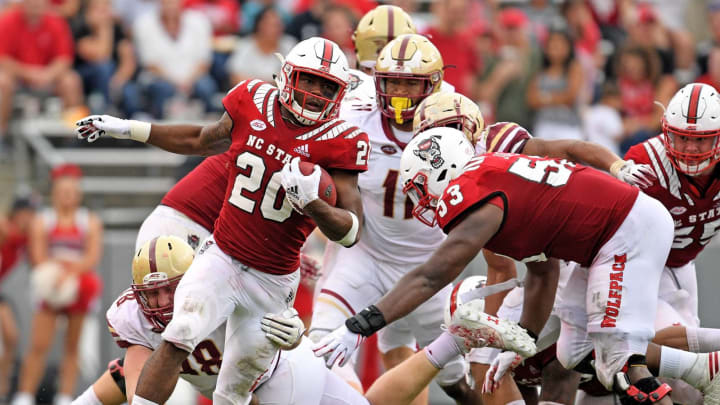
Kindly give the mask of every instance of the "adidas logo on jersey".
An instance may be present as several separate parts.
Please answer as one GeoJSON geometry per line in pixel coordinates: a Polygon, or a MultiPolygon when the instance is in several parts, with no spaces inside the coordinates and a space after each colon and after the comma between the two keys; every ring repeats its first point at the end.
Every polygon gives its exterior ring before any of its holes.
{"type": "Polygon", "coordinates": [[[306,157],[310,157],[310,155],[308,151],[308,144],[303,144],[303,145],[296,147],[293,150],[294,152],[306,157]]]}

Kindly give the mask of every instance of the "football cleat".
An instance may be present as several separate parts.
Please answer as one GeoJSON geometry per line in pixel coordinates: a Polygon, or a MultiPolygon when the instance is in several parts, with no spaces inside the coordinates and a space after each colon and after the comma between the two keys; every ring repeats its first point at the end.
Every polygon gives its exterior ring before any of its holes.
{"type": "Polygon", "coordinates": [[[536,354],[537,349],[534,340],[525,329],[513,322],[501,319],[483,312],[484,302],[480,300],[473,300],[464,304],[454,312],[451,322],[447,327],[449,333],[462,339],[466,349],[481,347],[491,347],[515,352],[524,358],[529,358],[536,354]]]}

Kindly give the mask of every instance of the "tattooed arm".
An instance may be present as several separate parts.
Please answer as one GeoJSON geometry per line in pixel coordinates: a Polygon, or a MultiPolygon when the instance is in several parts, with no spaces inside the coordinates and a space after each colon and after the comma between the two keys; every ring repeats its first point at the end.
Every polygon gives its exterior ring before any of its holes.
{"type": "Polygon", "coordinates": [[[231,132],[233,124],[232,120],[228,114],[224,113],[220,120],[214,123],[205,126],[189,125],[164,125],[152,124],[151,129],[150,136],[147,142],[160,148],[175,153],[189,155],[200,155],[207,156],[221,153],[227,150],[231,143],[231,132]]]}

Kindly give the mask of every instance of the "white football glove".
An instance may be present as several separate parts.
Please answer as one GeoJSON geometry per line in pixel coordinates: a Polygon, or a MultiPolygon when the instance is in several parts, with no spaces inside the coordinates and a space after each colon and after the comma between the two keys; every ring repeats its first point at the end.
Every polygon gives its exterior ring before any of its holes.
{"type": "Polygon", "coordinates": [[[316,357],[325,357],[327,367],[332,368],[336,362],[342,367],[351,359],[353,353],[361,344],[364,340],[364,336],[350,332],[344,324],[318,341],[317,343],[313,344],[312,349],[316,357]]]}
{"type": "Polygon", "coordinates": [[[482,389],[482,393],[487,393],[492,394],[497,389],[502,378],[507,372],[512,370],[522,363],[523,359],[521,356],[511,351],[503,351],[493,361],[485,376],[485,377],[482,389]]]}
{"type": "Polygon", "coordinates": [[[318,199],[318,190],[321,177],[321,171],[319,166],[315,165],[314,169],[312,174],[306,176],[301,173],[299,167],[300,160],[297,156],[289,164],[285,165],[281,171],[281,183],[286,192],[286,197],[296,211],[302,214],[306,205],[313,201],[318,199]]]}
{"type": "Polygon", "coordinates": [[[273,342],[283,350],[290,350],[294,348],[301,339],[305,331],[305,327],[297,312],[294,308],[284,310],[281,314],[266,313],[261,322],[261,330],[265,333],[267,338],[273,342]]]}
{"type": "Polygon", "coordinates": [[[657,177],[649,164],[636,164],[631,160],[625,162],[620,168],[616,170],[615,176],[620,180],[631,185],[644,189],[652,185],[655,181],[657,177]]]}
{"type": "Polygon", "coordinates": [[[141,142],[146,142],[150,133],[151,124],[139,121],[121,119],[108,115],[92,115],[76,121],[76,132],[79,139],[85,139],[89,142],[93,142],[106,133],[117,139],[132,139],[141,142]]]}

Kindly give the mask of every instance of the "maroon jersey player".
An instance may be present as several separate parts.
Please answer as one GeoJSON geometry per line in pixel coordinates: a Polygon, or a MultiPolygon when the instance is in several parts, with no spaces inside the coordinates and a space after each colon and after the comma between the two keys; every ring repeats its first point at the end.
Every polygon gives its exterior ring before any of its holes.
{"type": "MultiPolygon", "coordinates": [[[[655,183],[644,192],[661,202],[672,215],[675,226],[675,238],[661,277],[660,299],[657,322],[658,329],[677,324],[684,325],[690,334],[703,332],[696,329],[699,325],[696,274],[694,260],[720,229],[720,184],[716,169],[720,156],[720,100],[714,87],[697,83],[691,83],[679,90],[671,100],[664,114],[662,134],[634,146],[627,153],[624,159],[650,165],[657,177],[655,183]]],[[[691,341],[689,347],[695,351],[716,350],[720,347],[694,347],[691,341]]],[[[689,340],[697,342],[697,337],[689,340]]]]}
{"type": "Polygon", "coordinates": [[[525,298],[520,324],[537,335],[547,319],[553,304],[558,274],[555,259],[572,260],[587,266],[584,290],[589,298],[587,305],[580,305],[585,324],[579,327],[577,353],[570,353],[568,357],[584,355],[594,347],[599,380],[608,388],[612,388],[619,373],[642,391],[659,393],[659,403],[670,403],[667,387],[660,384],[643,365],[646,347],[654,334],[653,317],[648,315],[657,299],[660,270],[672,243],[672,220],[661,204],[632,187],[593,169],[566,161],[512,154],[490,154],[473,157],[473,148],[463,134],[451,128],[433,128],[417,135],[402,154],[401,172],[405,188],[415,203],[414,216],[428,224],[439,224],[449,236],[427,262],[409,273],[380,301],[347,320],[346,325],[330,334],[318,354],[334,355],[339,351],[347,355],[353,348],[353,340],[370,334],[411,311],[456,277],[484,246],[495,252],[526,262],[528,270],[525,280],[525,298]],[[621,373],[627,364],[638,366],[629,368],[626,375],[621,373]]]}
{"type": "Polygon", "coordinates": [[[277,352],[261,331],[258,320],[266,312],[277,313],[293,305],[299,278],[299,249],[316,224],[329,239],[348,247],[357,241],[362,209],[357,184],[357,173],[367,169],[368,139],[363,131],[335,118],[347,83],[347,62],[338,45],[320,38],[312,38],[296,45],[287,56],[278,75],[278,88],[257,80],[244,81],[231,90],[222,102],[227,110],[219,122],[208,126],[163,126],[94,115],[78,122],[78,136],[92,140],[106,132],[113,136],[144,141],[172,152],[188,154],[215,154],[229,149],[231,156],[225,198],[212,236],[202,244],[196,258],[175,292],[175,313],[163,336],[164,342],[146,363],[136,391],[135,403],[164,403],[172,390],[179,365],[198,342],[225,320],[229,323],[224,360],[213,399],[219,403],[248,404],[252,392],[263,379],[277,352]],[[320,164],[330,172],[338,191],[338,207],[333,207],[318,198],[319,167],[309,177],[301,174],[297,165],[300,159],[320,164]]]}

